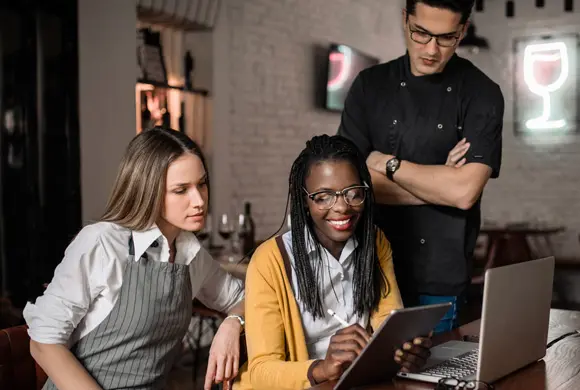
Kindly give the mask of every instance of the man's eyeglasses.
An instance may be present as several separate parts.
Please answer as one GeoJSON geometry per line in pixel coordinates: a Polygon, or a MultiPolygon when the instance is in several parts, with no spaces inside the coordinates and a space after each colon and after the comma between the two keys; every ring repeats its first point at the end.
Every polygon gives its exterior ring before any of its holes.
{"type": "Polygon", "coordinates": [[[438,45],[442,47],[454,47],[457,43],[459,39],[459,36],[451,34],[443,35],[434,35],[427,32],[413,29],[409,26],[410,35],[411,39],[416,42],[422,44],[428,44],[434,37],[438,45]]]}
{"type": "Polygon", "coordinates": [[[360,186],[354,186],[346,188],[341,191],[324,190],[310,193],[304,188],[302,188],[317,207],[323,210],[331,209],[335,204],[339,196],[343,196],[346,204],[352,207],[359,206],[364,203],[369,186],[365,184],[360,186]]]}

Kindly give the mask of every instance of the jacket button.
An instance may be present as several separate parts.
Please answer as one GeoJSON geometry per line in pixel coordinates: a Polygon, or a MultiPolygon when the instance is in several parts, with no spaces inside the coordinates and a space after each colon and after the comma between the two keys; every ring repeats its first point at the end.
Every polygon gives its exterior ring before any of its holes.
{"type": "Polygon", "coordinates": [[[405,85],[407,84],[403,81],[399,84],[403,87],[407,86],[405,85]]]}
{"type": "Polygon", "coordinates": [[[395,120],[397,119],[393,120],[393,124],[396,125],[397,124],[397,120],[395,120]]]}
{"type": "Polygon", "coordinates": [[[425,239],[421,238],[420,241],[421,244],[424,244],[425,243],[425,239]]]}
{"type": "Polygon", "coordinates": [[[442,129],[443,127],[443,125],[442,124],[438,124],[437,127],[438,129],[442,129]]]}
{"type": "Polygon", "coordinates": [[[452,91],[452,87],[449,86],[447,89],[447,92],[451,92],[452,91]]]}

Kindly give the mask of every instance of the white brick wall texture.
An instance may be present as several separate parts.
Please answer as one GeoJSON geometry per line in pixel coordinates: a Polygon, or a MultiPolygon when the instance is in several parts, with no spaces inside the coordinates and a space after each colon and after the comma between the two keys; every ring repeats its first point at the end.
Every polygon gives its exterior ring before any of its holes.
{"type": "Polygon", "coordinates": [[[487,0],[484,12],[473,14],[478,34],[487,38],[490,45],[490,52],[468,57],[502,87],[506,104],[504,120],[504,137],[502,170],[500,178],[491,181],[484,192],[483,207],[483,218],[500,222],[535,220],[565,226],[568,230],[563,234],[554,237],[554,250],[556,255],[568,257],[580,257],[580,245],[577,240],[580,229],[580,137],[575,136],[562,143],[549,143],[539,138],[526,140],[513,135],[513,102],[512,47],[513,39],[521,37],[573,32],[580,33],[580,4],[576,4],[575,13],[564,13],[562,1],[546,1],[544,9],[536,9],[534,0],[520,0],[516,2],[515,17],[510,19],[505,18],[505,1],[487,0]]]}
{"type": "MultiPolygon", "coordinates": [[[[289,168],[307,139],[316,134],[336,133],[341,115],[322,110],[315,105],[315,79],[314,46],[319,45],[325,47],[331,42],[343,43],[387,61],[402,54],[404,50],[401,28],[401,1],[365,0],[225,0],[223,17],[218,23],[228,23],[229,71],[230,85],[228,122],[229,128],[229,164],[231,171],[231,207],[238,208],[245,199],[252,202],[259,238],[269,237],[283,221],[289,168]]],[[[578,138],[570,139],[566,144],[535,146],[513,135],[512,110],[511,38],[542,32],[580,31],[580,13],[564,14],[560,1],[552,1],[542,10],[535,10],[533,0],[518,0],[515,19],[507,19],[504,14],[505,1],[487,0],[485,12],[473,14],[479,34],[487,38],[492,49],[488,52],[468,57],[502,87],[506,102],[502,175],[487,186],[483,203],[483,217],[499,223],[538,220],[565,225],[568,231],[556,239],[556,255],[580,256],[580,247],[577,238],[580,227],[580,158],[578,138]]]]}

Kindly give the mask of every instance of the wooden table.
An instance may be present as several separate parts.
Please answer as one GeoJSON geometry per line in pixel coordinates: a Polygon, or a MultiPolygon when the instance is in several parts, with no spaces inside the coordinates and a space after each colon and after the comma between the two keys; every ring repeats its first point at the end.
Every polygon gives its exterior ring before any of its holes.
{"type": "MultiPolygon", "coordinates": [[[[580,336],[570,336],[557,343],[547,350],[546,356],[540,361],[507,376],[494,384],[496,390],[580,390],[580,336]]],[[[580,312],[551,309],[550,326],[548,341],[553,340],[561,335],[580,328],[580,312]]],[[[389,383],[364,387],[369,390],[413,390],[434,389],[436,385],[399,378],[396,378],[389,383]]],[[[464,335],[479,335],[479,320],[463,326],[457,330],[434,337],[433,341],[435,345],[452,340],[461,340],[464,335]]],[[[337,382],[328,382],[312,388],[318,390],[331,390],[337,382]]]]}

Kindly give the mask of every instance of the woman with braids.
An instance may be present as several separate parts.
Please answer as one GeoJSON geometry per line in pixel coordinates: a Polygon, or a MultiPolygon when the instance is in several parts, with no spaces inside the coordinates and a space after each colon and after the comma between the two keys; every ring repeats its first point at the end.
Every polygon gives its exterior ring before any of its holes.
{"type": "MultiPolygon", "coordinates": [[[[248,268],[246,280],[246,338],[248,350],[248,366],[243,369],[236,389],[303,389],[324,381],[338,379],[366,345],[370,337],[369,332],[378,327],[392,309],[403,307],[394,273],[390,246],[383,233],[375,227],[372,220],[373,194],[370,175],[363,158],[354,144],[342,137],[322,135],[311,139],[293,164],[289,180],[289,201],[291,205],[291,231],[263,243],[255,252],[248,268]],[[329,312],[346,321],[351,326],[344,326],[329,312]]],[[[419,338],[406,343],[393,357],[402,365],[402,370],[414,370],[423,364],[428,354],[431,340],[419,338]]]]}

